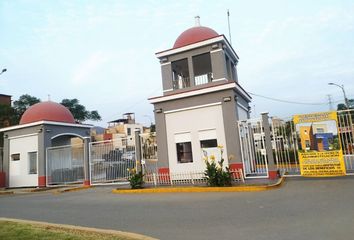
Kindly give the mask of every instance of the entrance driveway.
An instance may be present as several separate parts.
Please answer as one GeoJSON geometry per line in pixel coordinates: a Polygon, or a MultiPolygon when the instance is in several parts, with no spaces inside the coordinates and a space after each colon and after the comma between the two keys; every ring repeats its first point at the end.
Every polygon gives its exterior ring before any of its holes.
{"type": "Polygon", "coordinates": [[[284,185],[280,188],[262,192],[206,193],[191,193],[118,195],[110,192],[113,187],[98,187],[82,191],[55,195],[51,193],[40,193],[21,195],[10,195],[0,196],[0,217],[17,218],[111,229],[134,232],[162,239],[174,240],[181,239],[262,239],[266,240],[309,239],[329,240],[352,239],[354,235],[354,177],[326,179],[287,179],[284,185]]]}

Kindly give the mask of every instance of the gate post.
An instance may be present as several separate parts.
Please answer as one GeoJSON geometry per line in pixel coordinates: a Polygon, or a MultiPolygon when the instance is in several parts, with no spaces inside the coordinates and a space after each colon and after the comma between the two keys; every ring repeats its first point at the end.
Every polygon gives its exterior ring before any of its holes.
{"type": "Polygon", "coordinates": [[[261,112],[262,118],[262,124],[264,129],[265,141],[266,152],[268,161],[268,178],[271,179],[276,179],[277,177],[277,168],[274,161],[272,145],[270,128],[268,112],[263,112],[262,114],[261,112]]]}
{"type": "Polygon", "coordinates": [[[90,137],[86,137],[83,139],[84,155],[84,182],[84,186],[90,186],[90,152],[89,154],[90,149],[89,147],[90,141],[90,137]]]}
{"type": "Polygon", "coordinates": [[[142,164],[142,156],[141,145],[140,132],[140,128],[139,130],[138,128],[134,130],[135,136],[135,149],[136,165],[137,173],[141,172],[143,171],[142,164]]]}

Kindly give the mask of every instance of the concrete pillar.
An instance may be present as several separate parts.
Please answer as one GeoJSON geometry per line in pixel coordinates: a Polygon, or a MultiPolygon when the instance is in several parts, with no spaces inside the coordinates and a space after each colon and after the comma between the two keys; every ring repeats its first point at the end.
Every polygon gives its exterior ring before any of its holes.
{"type": "Polygon", "coordinates": [[[262,125],[264,129],[265,141],[266,152],[268,161],[268,175],[269,179],[276,179],[277,177],[277,168],[274,160],[273,153],[271,138],[270,126],[269,121],[269,117],[267,112],[263,112],[265,113],[261,113],[262,117],[262,125]]]}
{"type": "Polygon", "coordinates": [[[90,154],[90,147],[89,149],[90,141],[90,137],[86,137],[83,139],[84,151],[84,186],[90,186],[90,158],[89,160],[90,154]]]}
{"type": "Polygon", "coordinates": [[[143,171],[142,164],[142,155],[141,146],[140,133],[140,129],[136,129],[134,130],[135,138],[135,149],[136,165],[137,173],[143,171]]]}

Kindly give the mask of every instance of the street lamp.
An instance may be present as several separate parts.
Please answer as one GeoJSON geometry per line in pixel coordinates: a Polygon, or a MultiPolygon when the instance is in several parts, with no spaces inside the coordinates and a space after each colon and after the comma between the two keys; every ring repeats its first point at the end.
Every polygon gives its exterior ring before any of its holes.
{"type": "Polygon", "coordinates": [[[0,73],[0,75],[7,71],[7,69],[6,68],[2,69],[2,71],[0,73]]]}
{"type": "Polygon", "coordinates": [[[340,85],[333,83],[328,83],[328,85],[333,85],[338,87],[342,89],[344,97],[345,104],[347,108],[348,110],[349,108],[349,103],[347,98],[346,95],[344,87],[344,85],[340,85]]]}

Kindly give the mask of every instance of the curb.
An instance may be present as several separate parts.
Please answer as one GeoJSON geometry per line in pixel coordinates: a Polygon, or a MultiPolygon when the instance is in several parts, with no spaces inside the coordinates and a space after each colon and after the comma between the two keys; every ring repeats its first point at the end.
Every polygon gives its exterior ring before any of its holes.
{"type": "Polygon", "coordinates": [[[277,188],[278,188],[282,185],[286,178],[282,177],[275,183],[270,185],[260,186],[246,186],[224,187],[185,187],[163,188],[158,188],[136,189],[116,189],[112,190],[112,193],[117,194],[129,194],[152,193],[175,193],[179,192],[183,193],[202,192],[252,192],[270,190],[277,188]]]}
{"type": "Polygon", "coordinates": [[[58,190],[54,192],[56,193],[60,193],[71,192],[83,190],[88,189],[93,187],[91,186],[83,186],[79,187],[76,187],[64,189],[58,190]]]}
{"type": "Polygon", "coordinates": [[[0,191],[0,195],[7,195],[14,194],[14,192],[12,191],[0,191]]]}
{"type": "Polygon", "coordinates": [[[138,240],[158,240],[158,239],[143,235],[135,233],[119,231],[115,230],[105,229],[101,229],[88,227],[84,227],[72,225],[60,224],[55,224],[51,223],[43,222],[28,220],[5,218],[0,217],[0,221],[7,221],[21,223],[33,225],[37,225],[47,227],[52,227],[56,228],[72,230],[79,231],[84,231],[86,232],[97,233],[115,235],[119,237],[123,237],[132,238],[138,240]]]}

